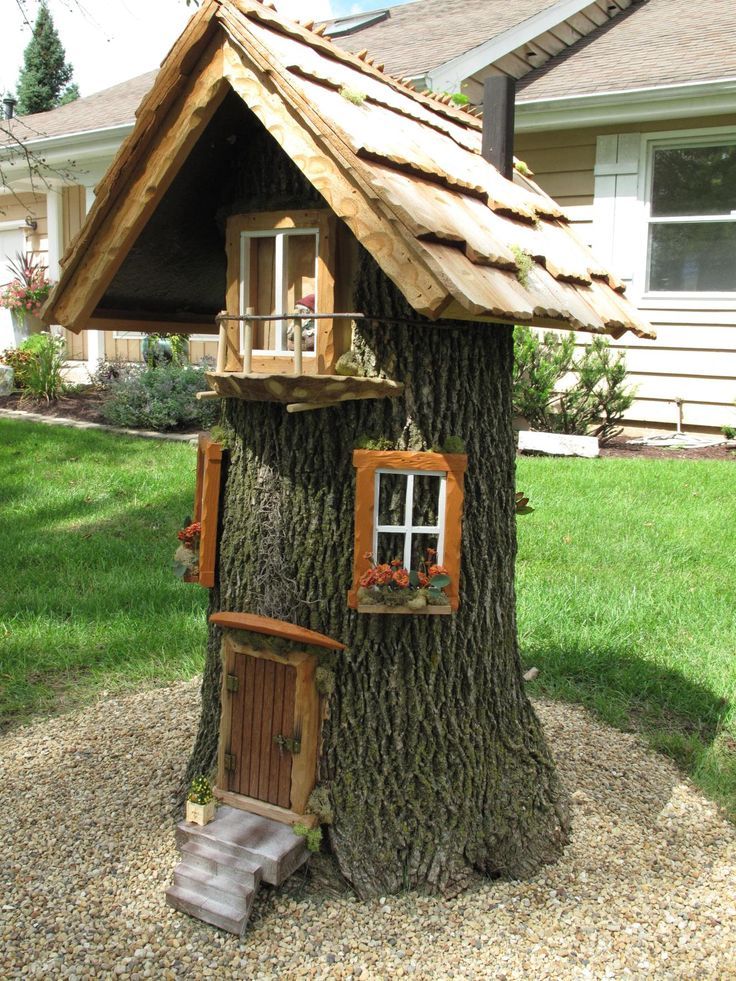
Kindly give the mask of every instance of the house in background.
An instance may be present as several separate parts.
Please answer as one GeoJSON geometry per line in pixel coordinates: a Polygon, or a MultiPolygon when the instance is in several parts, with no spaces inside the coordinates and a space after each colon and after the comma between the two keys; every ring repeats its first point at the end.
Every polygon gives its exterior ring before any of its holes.
{"type": "MultiPolygon", "coordinates": [[[[485,77],[503,72],[517,78],[516,154],[529,165],[541,187],[562,204],[583,238],[627,285],[627,292],[657,329],[658,340],[619,339],[638,397],[626,419],[632,427],[673,427],[680,418],[687,429],[715,429],[736,423],[736,134],[736,50],[726,42],[736,28],[736,7],[728,0],[714,0],[696,16],[688,0],[520,0],[512,4],[498,0],[420,0],[322,24],[334,44],[357,53],[366,51],[389,72],[437,92],[460,92],[481,103],[485,77]]],[[[156,75],[152,73],[47,114],[15,122],[21,136],[59,164],[72,158],[88,170],[77,178],[86,190],[52,177],[54,190],[28,201],[37,229],[20,228],[26,215],[0,194],[0,231],[9,217],[17,221],[11,235],[25,234],[30,247],[44,250],[47,221],[50,271],[78,227],[93,184],[104,169],[101,156],[82,157],[80,152],[119,142],[132,127],[135,109],[156,75]]],[[[92,329],[69,341],[72,355],[94,364],[100,355],[139,358],[140,332],[92,329]]],[[[215,344],[204,331],[193,335],[192,356],[214,355],[215,344]]]]}

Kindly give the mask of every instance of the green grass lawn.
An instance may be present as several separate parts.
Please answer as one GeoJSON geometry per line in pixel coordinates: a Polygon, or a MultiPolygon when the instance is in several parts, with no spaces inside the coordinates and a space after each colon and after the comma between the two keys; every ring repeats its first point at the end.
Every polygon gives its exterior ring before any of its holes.
{"type": "Polygon", "coordinates": [[[0,724],[23,719],[38,711],[56,711],[102,690],[114,691],[131,685],[163,683],[191,676],[201,668],[204,652],[206,591],[193,584],[183,584],[171,573],[171,560],[177,544],[175,532],[192,508],[196,450],[192,445],[109,435],[104,433],[0,419],[0,520],[5,558],[0,597],[0,724]]]}
{"type": "MultiPolygon", "coordinates": [[[[520,639],[525,665],[541,669],[529,691],[584,704],[614,726],[641,731],[653,746],[672,754],[710,795],[736,813],[736,530],[732,514],[734,463],[667,460],[557,460],[524,458],[519,463],[518,486],[530,495],[535,513],[519,518],[518,594],[520,639]]],[[[6,553],[5,573],[0,591],[0,721],[7,725],[38,712],[62,710],[100,692],[189,678],[201,668],[204,650],[206,590],[179,582],[170,571],[176,530],[192,508],[195,450],[189,445],[113,436],[103,433],[0,420],[0,521],[6,553]]]]}
{"type": "Polygon", "coordinates": [[[517,590],[520,642],[526,667],[537,666],[541,673],[529,691],[584,704],[614,726],[641,730],[652,745],[674,756],[710,796],[724,804],[736,816],[736,528],[733,518],[735,463],[645,459],[558,460],[525,457],[519,461],[517,481],[537,511],[519,519],[517,590]]]}

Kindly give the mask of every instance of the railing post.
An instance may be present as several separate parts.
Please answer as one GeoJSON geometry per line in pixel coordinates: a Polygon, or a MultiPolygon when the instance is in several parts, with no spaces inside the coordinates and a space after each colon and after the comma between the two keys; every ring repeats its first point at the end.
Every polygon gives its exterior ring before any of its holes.
{"type": "MultiPolygon", "coordinates": [[[[228,339],[228,321],[220,318],[219,325],[217,356],[216,370],[218,374],[226,372],[228,339]]],[[[220,316],[224,316],[224,312],[220,316]]]]}
{"type": "MultiPolygon", "coordinates": [[[[243,369],[246,374],[251,373],[252,367],[253,335],[253,321],[247,318],[244,323],[244,339],[243,362],[243,369]]],[[[252,317],[254,314],[254,307],[247,307],[246,312],[247,317],[252,317]]]]}
{"type": "Polygon", "coordinates": [[[302,375],[302,330],[303,322],[300,318],[295,321],[294,340],[294,375],[302,375]]]}

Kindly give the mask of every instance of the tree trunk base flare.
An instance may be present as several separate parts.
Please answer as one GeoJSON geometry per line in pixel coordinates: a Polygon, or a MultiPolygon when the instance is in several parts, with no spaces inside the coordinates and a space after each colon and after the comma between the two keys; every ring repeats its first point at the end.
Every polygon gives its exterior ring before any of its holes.
{"type": "MultiPolygon", "coordinates": [[[[328,791],[333,817],[328,839],[341,872],[362,898],[412,889],[447,893],[459,890],[474,874],[526,878],[559,856],[569,836],[569,813],[542,730],[524,690],[516,636],[514,577],[516,542],[511,394],[512,328],[457,322],[397,325],[367,320],[356,323],[354,348],[364,368],[407,385],[402,399],[354,402],[316,412],[288,415],[282,405],[225,400],[224,418],[230,457],[223,500],[218,587],[211,591],[210,610],[247,611],[296,622],[343,641],[349,649],[334,658],[335,684],[324,729],[319,781],[328,791]],[[346,607],[352,572],[354,495],[353,447],[364,437],[388,439],[398,449],[427,450],[459,435],[467,451],[459,609],[452,617],[364,616],[346,607]]],[[[202,719],[187,775],[211,769],[215,760],[220,697],[219,630],[211,626],[203,685],[202,719]]],[[[416,321],[417,317],[371,258],[362,254],[353,307],[366,313],[416,321]]]]}

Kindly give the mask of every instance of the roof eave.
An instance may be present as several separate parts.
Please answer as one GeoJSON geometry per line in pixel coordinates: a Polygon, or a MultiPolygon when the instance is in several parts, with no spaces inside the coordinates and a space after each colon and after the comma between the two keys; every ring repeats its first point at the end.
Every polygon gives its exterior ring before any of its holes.
{"type": "Polygon", "coordinates": [[[516,99],[516,132],[523,132],[557,130],[575,126],[589,126],[636,122],[653,122],[661,120],[710,116],[736,111],[736,78],[721,78],[712,80],[563,96],[525,100],[523,91],[516,99]]]}

